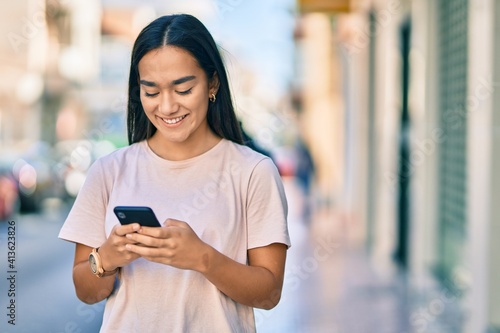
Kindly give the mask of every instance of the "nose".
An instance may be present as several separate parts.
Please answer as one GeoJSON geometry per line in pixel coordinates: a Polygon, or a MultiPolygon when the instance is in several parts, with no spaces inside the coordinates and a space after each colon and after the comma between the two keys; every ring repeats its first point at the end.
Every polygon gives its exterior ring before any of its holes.
{"type": "Polygon", "coordinates": [[[158,107],[158,111],[162,114],[166,115],[170,115],[175,113],[179,110],[179,106],[177,102],[176,101],[174,96],[168,93],[162,93],[164,94],[160,94],[160,98],[158,107]]]}

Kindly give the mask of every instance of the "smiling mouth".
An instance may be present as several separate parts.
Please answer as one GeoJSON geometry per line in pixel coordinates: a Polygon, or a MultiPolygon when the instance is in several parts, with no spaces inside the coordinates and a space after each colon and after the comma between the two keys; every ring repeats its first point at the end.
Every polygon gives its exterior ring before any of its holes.
{"type": "Polygon", "coordinates": [[[175,118],[168,119],[159,117],[161,120],[167,124],[172,125],[177,123],[183,120],[188,115],[185,115],[175,118]]]}

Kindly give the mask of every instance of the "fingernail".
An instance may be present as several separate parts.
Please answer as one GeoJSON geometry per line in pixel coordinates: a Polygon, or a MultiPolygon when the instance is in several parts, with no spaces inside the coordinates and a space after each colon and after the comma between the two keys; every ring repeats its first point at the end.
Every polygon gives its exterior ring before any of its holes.
{"type": "Polygon", "coordinates": [[[133,230],[136,231],[138,231],[140,229],[140,225],[136,224],[133,225],[133,230]]]}
{"type": "Polygon", "coordinates": [[[131,237],[132,239],[132,235],[130,234],[126,234],[126,237],[130,239],[131,237]]]}
{"type": "Polygon", "coordinates": [[[130,244],[126,244],[125,247],[127,250],[131,250],[131,245],[130,244]]]}

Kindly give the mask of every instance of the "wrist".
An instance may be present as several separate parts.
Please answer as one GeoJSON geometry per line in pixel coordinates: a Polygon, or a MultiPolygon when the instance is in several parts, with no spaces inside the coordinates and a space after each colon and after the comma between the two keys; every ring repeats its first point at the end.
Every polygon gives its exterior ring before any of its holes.
{"type": "Polygon", "coordinates": [[[99,254],[101,259],[101,263],[104,270],[104,271],[109,272],[116,270],[118,267],[119,266],[114,266],[110,261],[107,255],[109,253],[101,247],[97,249],[97,251],[99,254]]]}
{"type": "Polygon", "coordinates": [[[93,274],[100,278],[102,277],[114,275],[118,272],[118,268],[112,269],[114,270],[107,271],[104,269],[101,257],[98,251],[100,249],[95,247],[89,255],[89,260],[90,268],[93,274]]]}

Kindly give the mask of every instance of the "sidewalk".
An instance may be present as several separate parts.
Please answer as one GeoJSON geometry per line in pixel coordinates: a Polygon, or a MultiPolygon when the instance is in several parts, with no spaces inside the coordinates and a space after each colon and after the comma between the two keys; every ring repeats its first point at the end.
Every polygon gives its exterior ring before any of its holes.
{"type": "Polygon", "coordinates": [[[262,333],[266,332],[361,333],[399,333],[422,332],[456,333],[461,331],[460,327],[463,320],[458,309],[457,298],[452,298],[440,286],[431,284],[423,290],[416,290],[408,280],[404,272],[382,272],[374,269],[368,255],[362,247],[353,244],[352,239],[353,222],[332,209],[326,209],[315,211],[309,224],[301,218],[301,195],[293,181],[285,180],[285,186],[290,207],[289,224],[292,246],[288,252],[285,280],[280,304],[271,311],[256,310],[257,332],[262,333]],[[448,298],[440,297],[447,294],[448,298]]]}

